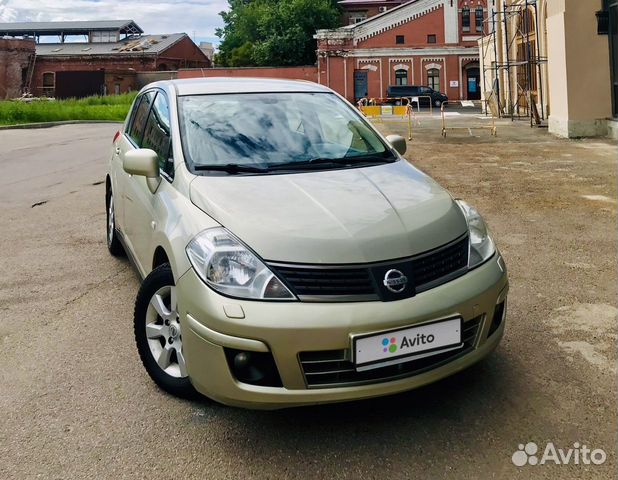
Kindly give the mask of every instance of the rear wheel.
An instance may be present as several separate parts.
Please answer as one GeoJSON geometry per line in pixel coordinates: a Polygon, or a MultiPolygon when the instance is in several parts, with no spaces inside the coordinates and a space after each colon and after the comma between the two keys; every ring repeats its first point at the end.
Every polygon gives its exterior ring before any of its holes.
{"type": "Polygon", "coordinates": [[[117,233],[115,221],[114,198],[111,189],[108,194],[107,205],[107,246],[110,253],[114,256],[120,256],[124,254],[124,250],[117,233]]]}
{"type": "Polygon", "coordinates": [[[158,267],[149,274],[143,282],[136,300],[134,319],[134,329],[137,348],[144,367],[152,379],[160,388],[174,395],[186,398],[194,396],[195,392],[188,377],[182,345],[182,334],[180,326],[175,284],[171,268],[168,263],[158,267]]]}

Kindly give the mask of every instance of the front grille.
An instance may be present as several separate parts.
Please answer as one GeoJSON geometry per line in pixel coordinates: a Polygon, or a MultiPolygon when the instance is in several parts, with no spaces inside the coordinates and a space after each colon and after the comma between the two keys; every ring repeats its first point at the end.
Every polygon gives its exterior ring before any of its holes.
{"type": "Polygon", "coordinates": [[[288,283],[292,285],[296,294],[300,296],[329,296],[352,295],[375,295],[375,290],[369,272],[368,268],[313,269],[309,268],[286,266],[277,267],[277,273],[283,277],[288,283]]]}
{"type": "Polygon", "coordinates": [[[436,249],[410,258],[362,265],[299,265],[268,262],[273,270],[302,301],[392,301],[410,297],[451,280],[466,272],[468,261],[468,236],[466,235],[450,243],[436,249]],[[389,292],[383,285],[384,275],[390,269],[400,270],[408,277],[409,285],[400,293],[389,292]]]}
{"type": "Polygon", "coordinates": [[[412,260],[414,275],[414,279],[417,286],[417,291],[420,289],[426,290],[426,287],[443,278],[467,266],[468,262],[468,240],[467,237],[465,239],[445,247],[427,255],[412,260]]]}
{"type": "Polygon", "coordinates": [[[307,387],[312,388],[323,388],[378,383],[414,376],[446,364],[472,351],[475,347],[477,336],[484,317],[480,316],[464,323],[462,336],[463,346],[459,349],[399,364],[358,372],[355,369],[354,365],[349,359],[350,350],[339,350],[304,352],[299,353],[299,359],[307,387]]]}

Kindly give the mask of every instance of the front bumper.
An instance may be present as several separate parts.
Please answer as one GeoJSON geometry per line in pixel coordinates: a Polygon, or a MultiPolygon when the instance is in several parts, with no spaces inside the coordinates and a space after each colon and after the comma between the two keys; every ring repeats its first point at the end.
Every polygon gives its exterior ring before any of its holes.
{"type": "Polygon", "coordinates": [[[506,270],[500,256],[498,252],[487,263],[450,282],[407,299],[390,302],[329,303],[244,301],[221,296],[205,285],[192,269],[177,280],[177,292],[183,335],[183,349],[191,382],[199,392],[222,403],[250,408],[271,409],[303,405],[336,402],[380,396],[408,390],[433,382],[457,372],[480,360],[498,345],[504,330],[504,322],[488,337],[495,306],[506,300],[508,285],[506,270]],[[472,350],[441,366],[405,378],[377,383],[309,389],[298,357],[300,352],[349,349],[351,335],[398,328],[456,315],[463,316],[464,322],[480,317],[481,321],[472,350]],[[283,387],[258,386],[237,381],[230,371],[224,347],[248,351],[270,351],[274,358],[283,387]]]}

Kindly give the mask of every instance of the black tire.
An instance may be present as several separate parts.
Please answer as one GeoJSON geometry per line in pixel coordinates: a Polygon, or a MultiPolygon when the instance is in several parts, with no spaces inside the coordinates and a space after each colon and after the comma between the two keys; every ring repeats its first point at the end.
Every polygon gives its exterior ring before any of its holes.
{"type": "Polygon", "coordinates": [[[152,352],[146,333],[146,324],[150,302],[154,295],[163,288],[175,286],[172,270],[168,264],[163,264],[152,271],[143,281],[136,299],[134,315],[134,330],[136,345],[142,362],[151,379],[163,390],[175,396],[183,398],[196,398],[196,392],[191,383],[188,376],[176,377],[165,372],[159,365],[152,352]]]}
{"type": "Polygon", "coordinates": [[[107,192],[106,199],[106,241],[108,249],[111,255],[116,256],[124,256],[125,252],[122,244],[119,239],[115,223],[114,202],[113,195],[111,189],[107,192]]]}

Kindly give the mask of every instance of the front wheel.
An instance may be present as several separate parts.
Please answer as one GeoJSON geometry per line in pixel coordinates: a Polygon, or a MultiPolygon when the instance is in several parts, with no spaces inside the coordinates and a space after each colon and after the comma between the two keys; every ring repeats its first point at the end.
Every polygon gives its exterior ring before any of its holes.
{"type": "Polygon", "coordinates": [[[189,380],[182,345],[182,333],[179,318],[176,291],[172,270],[168,264],[164,264],[152,271],[144,280],[138,294],[135,305],[134,322],[135,340],[140,357],[146,370],[154,382],[162,389],[176,396],[187,398],[193,397],[195,392],[189,380]]]}
{"type": "Polygon", "coordinates": [[[442,101],[440,100],[436,100],[434,101],[434,105],[436,108],[440,108],[442,105],[442,101]]]}

